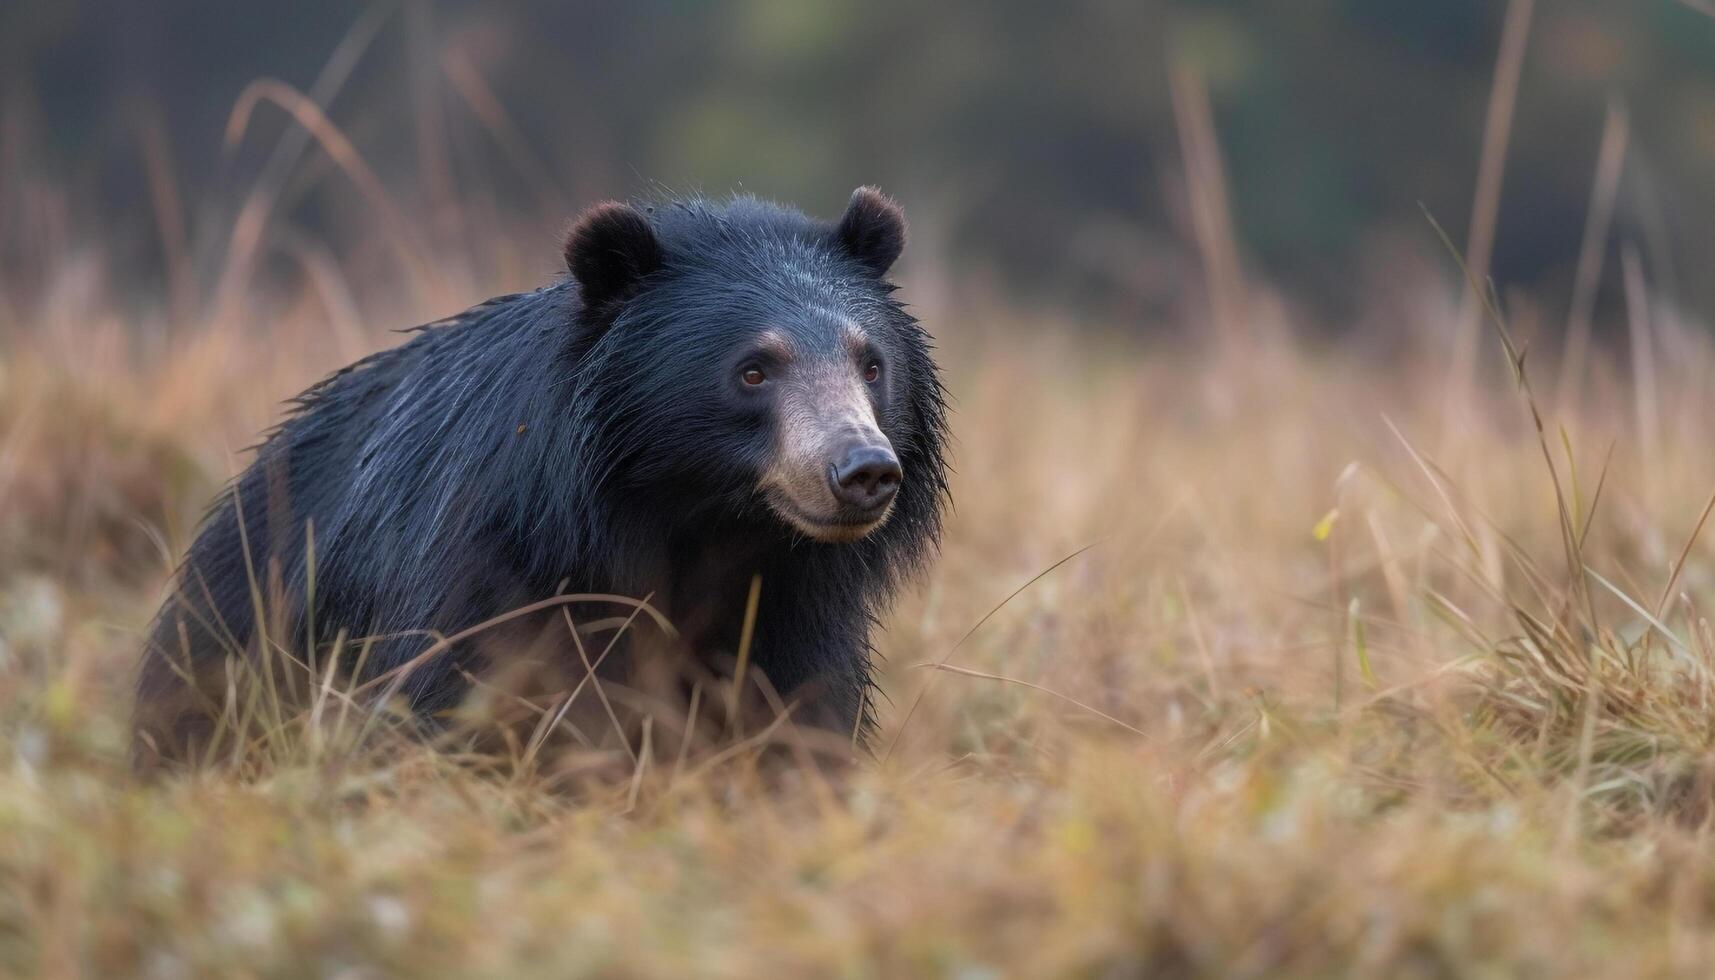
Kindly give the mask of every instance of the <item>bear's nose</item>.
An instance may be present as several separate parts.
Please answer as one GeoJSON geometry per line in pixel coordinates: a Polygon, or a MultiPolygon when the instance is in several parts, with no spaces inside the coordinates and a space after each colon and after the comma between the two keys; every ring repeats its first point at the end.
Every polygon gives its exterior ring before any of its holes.
{"type": "Polygon", "coordinates": [[[848,450],[838,462],[829,465],[830,486],[835,497],[847,506],[866,511],[876,510],[886,505],[896,493],[902,477],[900,463],[887,445],[859,445],[848,450]]]}

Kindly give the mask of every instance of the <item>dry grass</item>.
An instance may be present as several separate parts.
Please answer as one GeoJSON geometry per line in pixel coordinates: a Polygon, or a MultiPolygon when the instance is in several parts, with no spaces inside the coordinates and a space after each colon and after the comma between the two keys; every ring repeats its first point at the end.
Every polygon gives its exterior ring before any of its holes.
{"type": "MultiPolygon", "coordinates": [[[[97,304],[13,329],[0,362],[0,971],[3,975],[124,975],[1200,975],[1241,976],[1705,975],[1714,964],[1715,641],[1702,612],[1715,598],[1710,535],[1696,536],[1715,477],[1708,447],[1710,345],[1668,321],[1645,327],[1659,360],[1645,390],[1617,381],[1605,361],[1539,441],[1524,399],[1504,378],[1478,388],[1445,443],[1440,357],[1408,354],[1387,363],[1274,339],[1228,353],[1134,346],[1064,324],[937,319],[957,410],[957,509],[939,565],[891,617],[878,757],[843,779],[763,780],[744,753],[678,773],[652,771],[570,798],[523,771],[494,773],[419,748],[361,753],[338,767],[290,756],[253,781],[219,776],[141,787],[126,772],[126,694],[141,629],[200,508],[284,396],[385,336],[337,329],[309,297],[260,325],[193,327],[157,344],[97,304]]],[[[1442,348],[1452,317],[1427,318],[1424,347],[1442,348]]]]}

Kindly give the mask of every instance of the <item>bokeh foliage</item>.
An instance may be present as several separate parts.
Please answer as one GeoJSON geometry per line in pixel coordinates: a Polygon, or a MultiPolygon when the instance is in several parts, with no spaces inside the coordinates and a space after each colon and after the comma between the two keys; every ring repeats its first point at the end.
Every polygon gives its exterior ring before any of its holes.
{"type": "MultiPolygon", "coordinates": [[[[1168,66],[1189,64],[1209,85],[1248,261],[1306,299],[1349,295],[1355,266],[1379,240],[1424,241],[1420,201],[1459,234],[1470,210],[1485,107],[1505,6],[1502,0],[1082,1],[1078,2],[847,0],[642,1],[630,3],[427,3],[378,8],[386,20],[328,109],[399,196],[431,208],[447,187],[481,181],[501,210],[550,229],[583,202],[655,189],[749,190],[829,213],[857,182],[878,182],[906,197],[925,237],[961,268],[989,270],[1015,290],[1083,304],[1171,299],[1174,274],[1135,272],[1180,243],[1183,219],[1175,213],[1180,161],[1168,66]],[[446,69],[457,59],[486,81],[532,157],[526,166],[500,146],[446,69]]],[[[186,206],[207,207],[261,167],[265,137],[223,153],[221,135],[236,97],[254,79],[273,76],[306,90],[361,12],[338,0],[273,5],[19,0],[0,10],[0,71],[11,171],[69,179],[77,213],[144,280],[161,262],[137,146],[140,126],[165,127],[186,206]]],[[[1708,309],[1712,291],[1693,273],[1715,257],[1715,180],[1715,22],[1678,0],[1546,0],[1537,4],[1512,142],[1495,267],[1501,282],[1550,287],[1562,296],[1576,253],[1602,121],[1610,98],[1629,108],[1633,136],[1617,234],[1656,237],[1658,276],[1688,293],[1684,306],[1708,309]]],[[[290,203],[293,220],[338,242],[369,218],[309,172],[290,203]]]]}

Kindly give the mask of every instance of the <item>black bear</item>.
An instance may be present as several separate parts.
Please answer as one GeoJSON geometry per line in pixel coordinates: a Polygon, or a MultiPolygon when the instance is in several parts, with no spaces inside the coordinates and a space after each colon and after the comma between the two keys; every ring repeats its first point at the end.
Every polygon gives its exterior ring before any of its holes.
{"type": "MultiPolygon", "coordinates": [[[[505,654],[460,632],[564,593],[643,597],[670,622],[672,655],[710,670],[733,663],[745,632],[750,666],[813,724],[849,732],[866,730],[871,715],[870,630],[897,585],[934,553],[947,494],[945,394],[927,333],[896,299],[886,274],[904,247],[905,223],[897,204],[873,188],[860,188],[834,224],[752,198],[598,205],[581,214],[563,243],[569,278],[527,293],[500,297],[421,328],[410,342],[351,364],[306,391],[206,517],[150,633],[138,685],[135,740],[142,763],[196,761],[221,711],[231,665],[267,658],[316,670],[338,637],[349,638],[346,665],[361,659],[358,681],[386,678],[430,726],[505,654]]],[[[510,622],[512,641],[527,627],[566,644],[577,635],[555,607],[510,622]]]]}

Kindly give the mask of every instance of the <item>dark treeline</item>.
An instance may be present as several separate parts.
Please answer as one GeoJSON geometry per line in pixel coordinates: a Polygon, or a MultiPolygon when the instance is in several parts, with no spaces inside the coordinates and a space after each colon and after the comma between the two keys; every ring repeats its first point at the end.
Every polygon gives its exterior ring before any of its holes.
{"type": "MultiPolygon", "coordinates": [[[[37,194],[58,194],[71,235],[99,236],[114,269],[138,286],[163,280],[162,206],[150,176],[171,173],[190,248],[218,249],[219,216],[257,176],[287,121],[278,109],[259,110],[249,137],[225,149],[222,135],[239,94],[256,79],[275,78],[308,93],[343,43],[355,58],[325,108],[413,218],[481,204],[510,226],[552,231],[578,206],[605,197],[669,190],[749,190],[831,214],[856,183],[877,182],[908,200],[924,250],[1021,296],[1100,309],[1144,309],[1174,301],[1189,237],[1173,91],[1174,65],[1207,88],[1246,264],[1303,299],[1335,308],[1392,248],[1432,250],[1419,201],[1461,236],[1469,217],[1485,114],[1507,4],[1501,0],[1293,0],[1289,2],[796,0],[400,4],[359,11],[343,0],[267,4],[14,1],[0,8],[0,247],[16,278],[39,242],[37,194]]],[[[1715,309],[1715,290],[1699,272],[1715,261],[1715,20],[1677,0],[1537,0],[1524,64],[1494,259],[1496,279],[1564,298],[1576,258],[1604,119],[1612,104],[1627,112],[1630,134],[1613,241],[1640,241],[1656,283],[1690,309],[1715,309]]],[[[276,213],[341,249],[377,223],[316,151],[296,165],[276,213]]]]}

